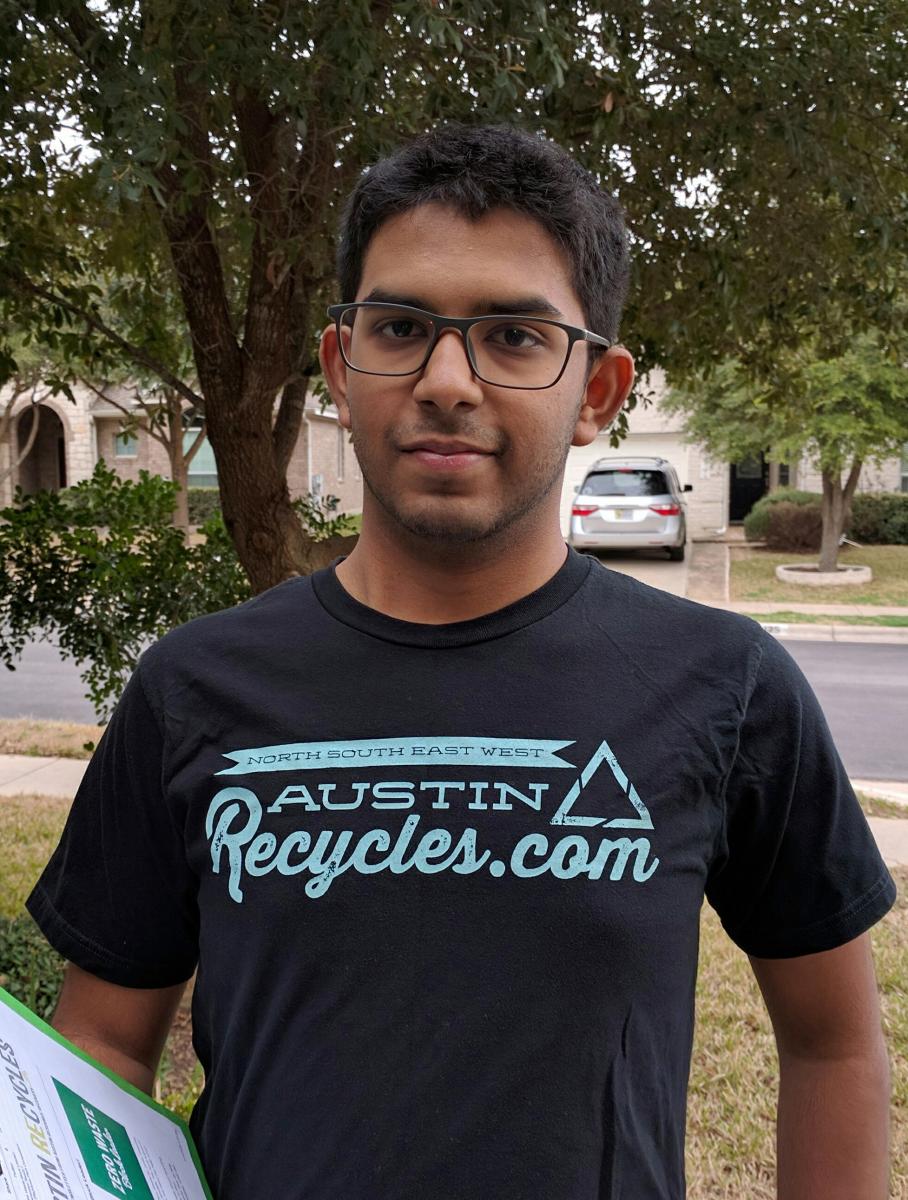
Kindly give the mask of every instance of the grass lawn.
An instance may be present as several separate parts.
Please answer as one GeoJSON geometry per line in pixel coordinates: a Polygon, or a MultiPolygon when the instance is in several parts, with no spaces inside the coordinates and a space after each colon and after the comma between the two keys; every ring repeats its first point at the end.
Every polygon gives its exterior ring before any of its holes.
{"type": "Polygon", "coordinates": [[[758,548],[732,546],[730,553],[730,600],[735,601],[779,601],[781,610],[786,602],[885,605],[908,605],[908,546],[871,546],[860,549],[844,546],[839,559],[841,565],[866,565],[872,567],[873,579],[869,585],[820,587],[783,583],[775,578],[775,566],[817,561],[817,555],[772,553],[758,548]]]}
{"type": "Polygon", "coordinates": [[[0,754],[8,754],[87,759],[91,753],[84,748],[87,742],[97,744],[103,731],[102,726],[25,718],[0,719],[0,754]]]}
{"type": "MultiPolygon", "coordinates": [[[[703,908],[701,961],[697,990],[697,1019],[689,1095],[687,1157],[690,1200],[774,1200],[774,1120],[777,1067],[771,1027],[746,958],[728,939],[713,911],[703,908]]],[[[893,1071],[893,1197],[908,1200],[908,869],[894,871],[901,894],[894,908],[872,933],[893,1071]]],[[[56,843],[69,806],[68,801],[36,796],[0,798],[0,844],[4,849],[3,886],[0,890],[0,916],[19,916],[25,898],[56,843]]],[[[186,1117],[200,1091],[201,1075],[191,1047],[189,997],[187,993],[166,1047],[155,1093],[186,1117]]],[[[879,815],[905,815],[899,807],[862,796],[862,801],[879,815]]]]}
{"type": "Polygon", "coordinates": [[[841,624],[899,628],[908,628],[908,616],[881,616],[831,615],[827,613],[815,614],[780,611],[770,613],[748,614],[761,623],[780,623],[791,624],[795,623],[816,624],[841,624]]]}

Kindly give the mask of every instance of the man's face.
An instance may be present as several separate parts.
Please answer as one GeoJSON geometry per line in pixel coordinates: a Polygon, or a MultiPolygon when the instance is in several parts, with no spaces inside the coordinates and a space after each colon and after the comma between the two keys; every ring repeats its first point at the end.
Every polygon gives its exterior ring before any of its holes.
{"type": "MultiPolygon", "coordinates": [[[[394,378],[357,373],[343,366],[333,326],[322,337],[322,364],[343,425],[350,429],[367,490],[394,524],[417,536],[463,543],[493,538],[524,520],[549,520],[557,510],[565,460],[570,444],[587,444],[621,407],[634,376],[627,351],[611,349],[586,384],[588,344],[576,343],[561,380],[544,390],[519,390],[486,384],[473,376],[459,331],[444,331],[425,367],[417,374],[394,378]]],[[[473,316],[491,312],[526,311],[527,300],[535,297],[554,307],[556,314],[540,309],[535,315],[585,327],[585,317],[573,288],[565,255],[540,224],[527,217],[501,208],[473,222],[446,207],[430,203],[388,220],[374,235],[367,250],[356,300],[392,299],[447,316],[473,316]]]]}

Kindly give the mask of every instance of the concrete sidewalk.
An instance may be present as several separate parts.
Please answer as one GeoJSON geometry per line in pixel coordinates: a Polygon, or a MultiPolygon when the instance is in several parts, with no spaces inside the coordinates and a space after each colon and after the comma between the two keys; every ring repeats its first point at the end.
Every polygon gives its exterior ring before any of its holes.
{"type": "MultiPolygon", "coordinates": [[[[86,760],[15,755],[0,755],[0,798],[31,794],[72,799],[78,787],[87,766],[86,760]]],[[[906,806],[906,818],[869,818],[869,822],[887,865],[908,866],[908,783],[852,780],[856,789],[906,806]]]]}

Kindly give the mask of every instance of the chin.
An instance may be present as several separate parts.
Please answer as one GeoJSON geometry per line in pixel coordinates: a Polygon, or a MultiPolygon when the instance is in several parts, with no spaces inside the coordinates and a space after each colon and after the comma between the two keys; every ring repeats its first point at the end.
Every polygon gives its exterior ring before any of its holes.
{"type": "Polygon", "coordinates": [[[454,544],[467,544],[485,540],[499,532],[502,526],[498,522],[488,519],[459,518],[441,514],[434,515],[426,512],[417,514],[394,514],[398,523],[412,535],[434,541],[444,541],[454,544]]]}

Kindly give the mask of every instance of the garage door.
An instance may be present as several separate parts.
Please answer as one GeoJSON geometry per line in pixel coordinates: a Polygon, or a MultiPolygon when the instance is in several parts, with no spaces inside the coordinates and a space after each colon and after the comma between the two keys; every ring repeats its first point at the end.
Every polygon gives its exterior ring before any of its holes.
{"type": "Polygon", "coordinates": [[[617,450],[611,447],[607,436],[599,436],[592,445],[584,447],[571,447],[567,460],[561,506],[562,533],[566,535],[569,528],[570,512],[576,489],[581,483],[586,473],[597,459],[610,456],[637,456],[666,458],[675,468],[681,484],[692,482],[688,472],[688,458],[691,448],[683,442],[681,434],[664,433],[642,434],[629,433],[617,450]]]}

